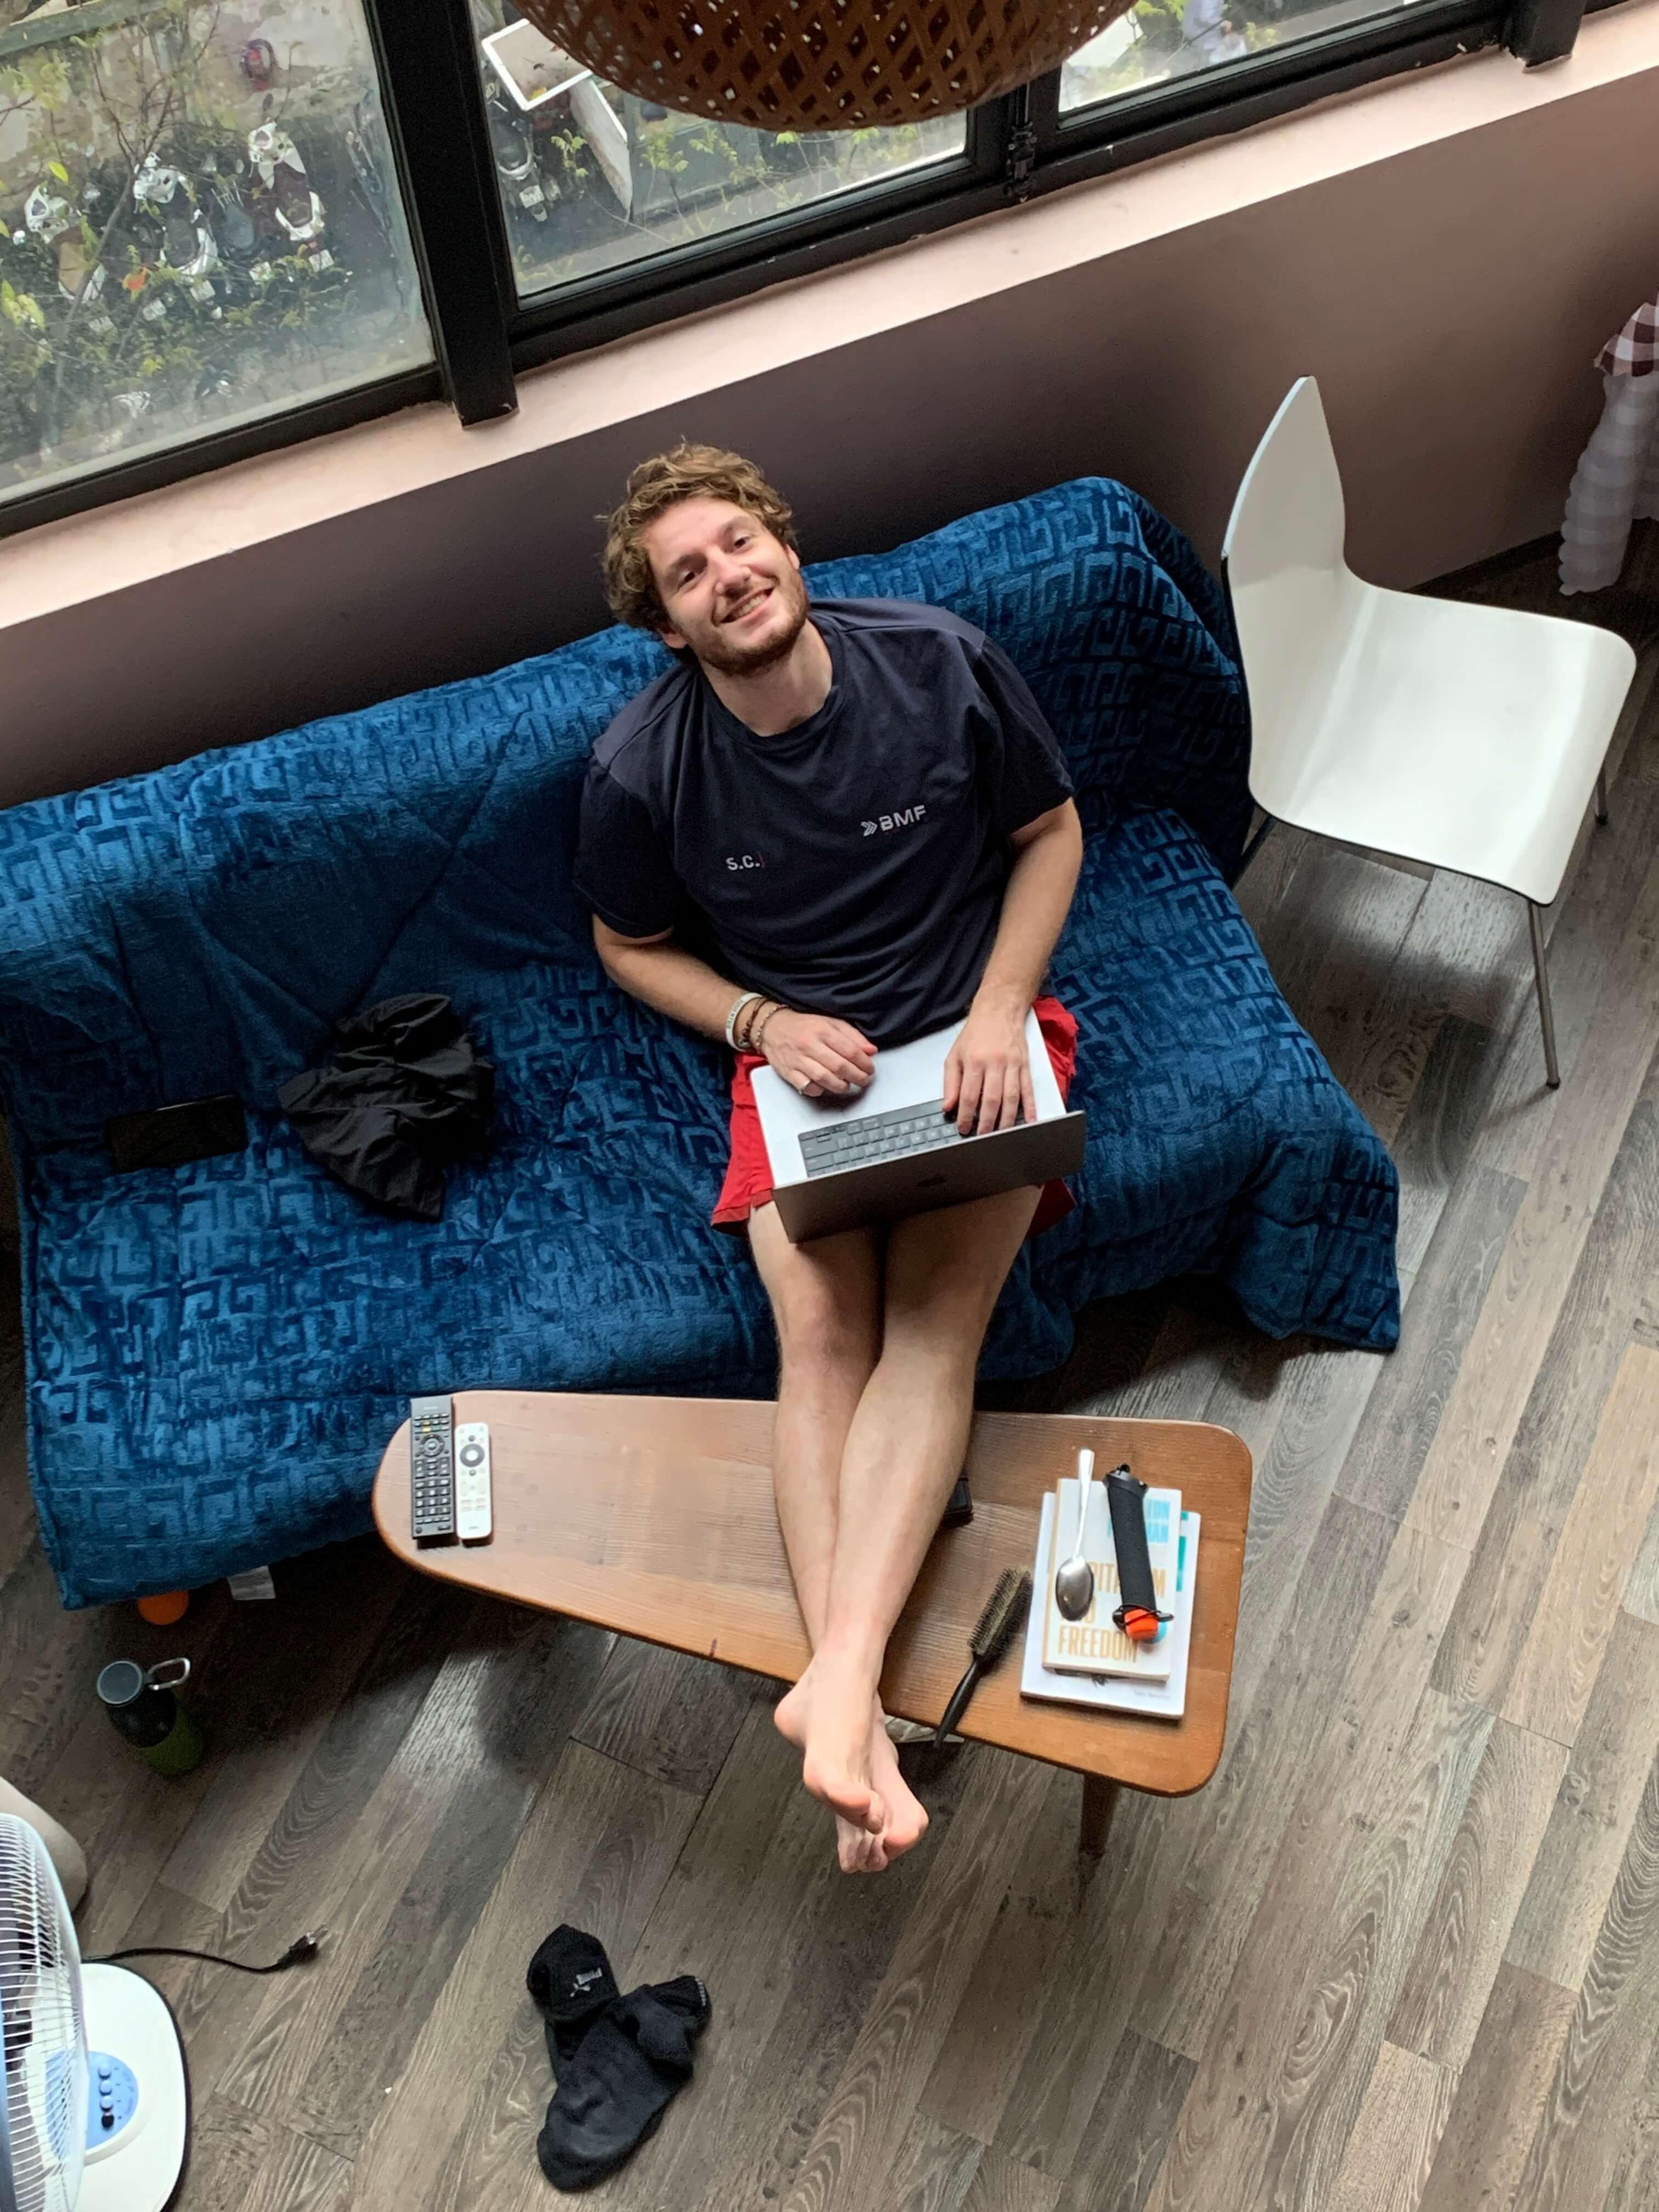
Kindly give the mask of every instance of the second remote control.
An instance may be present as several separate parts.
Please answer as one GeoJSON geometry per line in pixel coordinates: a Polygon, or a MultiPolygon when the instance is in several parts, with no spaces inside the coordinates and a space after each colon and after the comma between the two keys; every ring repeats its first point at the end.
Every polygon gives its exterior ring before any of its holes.
{"type": "Polygon", "coordinates": [[[455,1431],[456,1501],[456,1532],[462,1543],[487,1541],[492,1534],[490,1460],[488,1424],[481,1422],[459,1424],[455,1431]]]}
{"type": "Polygon", "coordinates": [[[447,1396],[425,1396],[410,1400],[412,1535],[417,1544],[453,1540],[456,1532],[455,1475],[452,1455],[453,1414],[451,1400],[447,1396]]]}

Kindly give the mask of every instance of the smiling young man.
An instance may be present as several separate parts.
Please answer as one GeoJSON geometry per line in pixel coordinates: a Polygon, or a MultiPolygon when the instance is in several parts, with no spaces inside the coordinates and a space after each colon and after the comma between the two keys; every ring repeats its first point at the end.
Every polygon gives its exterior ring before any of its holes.
{"type": "Polygon", "coordinates": [[[600,959],[617,985],[671,1017],[735,1045],[731,1162],[713,1219],[748,1240],[775,1317],[781,1358],[773,1457],[777,1510],[813,1659],[776,1710],[777,1726],[802,1751],[804,1784],[836,1813],[842,1866],[876,1872],[920,1838],[927,1817],[901,1776],[877,1694],[885,1647],[963,1460],[979,1349],[997,1296],[1024,1238],[1070,1207],[1065,1187],[1030,1188],[794,1246],[779,1222],[750,1080],[763,1060],[805,1095],[847,1094],[869,1083],[878,1052],[967,1017],[947,1066],[945,1103],[965,1134],[1008,1126],[1034,1109],[1024,1025],[1034,1004],[1063,1091],[1070,1077],[1076,1025],[1041,986],[1076,884],[1082,836],[1061,751],[1013,665],[974,627],[939,609],[897,602],[808,602],[787,506],[750,462],[716,448],[686,444],[634,470],[604,551],[607,595],[619,617],[659,634],[678,663],[619,714],[596,744],[585,793],[576,883],[592,906],[600,959]]]}

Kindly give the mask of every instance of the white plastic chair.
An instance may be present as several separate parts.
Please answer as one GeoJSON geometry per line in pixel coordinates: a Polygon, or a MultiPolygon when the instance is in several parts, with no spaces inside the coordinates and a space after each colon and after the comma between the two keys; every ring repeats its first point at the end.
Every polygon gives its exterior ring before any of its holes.
{"type": "Polygon", "coordinates": [[[1581,622],[1407,594],[1364,583],[1346,567],[1342,488],[1316,380],[1302,377],[1289,391],[1242,480],[1223,547],[1223,572],[1237,621],[1251,718],[1250,793],[1267,816],[1312,832],[1490,881],[1527,900],[1548,1084],[1559,1085],[1540,909],[1555,900],[1591,793],[1600,823],[1607,820],[1604,759],[1637,665],[1632,647],[1618,635],[1581,622]]]}

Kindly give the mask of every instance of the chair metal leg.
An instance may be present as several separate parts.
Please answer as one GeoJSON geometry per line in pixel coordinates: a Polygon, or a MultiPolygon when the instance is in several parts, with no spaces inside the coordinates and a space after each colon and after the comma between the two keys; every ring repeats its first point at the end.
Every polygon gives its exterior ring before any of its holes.
{"type": "Polygon", "coordinates": [[[1249,840],[1243,852],[1236,875],[1232,880],[1235,884],[1243,878],[1268,834],[1274,825],[1274,817],[1264,814],[1261,823],[1249,840]]]}
{"type": "Polygon", "coordinates": [[[1559,1088],[1559,1077],[1547,966],[1546,949],[1539,905],[1530,900],[1527,901],[1548,1087],[1559,1088]]]}
{"type": "Polygon", "coordinates": [[[1605,767],[1598,772],[1595,790],[1595,818],[1598,824],[1605,826],[1609,820],[1607,793],[1605,767]]]}

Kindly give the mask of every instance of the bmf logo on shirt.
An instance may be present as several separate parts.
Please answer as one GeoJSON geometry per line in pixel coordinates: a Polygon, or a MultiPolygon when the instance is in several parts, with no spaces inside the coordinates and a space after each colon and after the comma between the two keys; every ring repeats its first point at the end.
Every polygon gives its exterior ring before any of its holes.
{"type": "Polygon", "coordinates": [[[909,807],[884,814],[874,819],[864,819],[861,824],[862,834],[866,838],[878,832],[884,833],[916,823],[924,817],[927,811],[925,804],[920,802],[909,807]]]}

